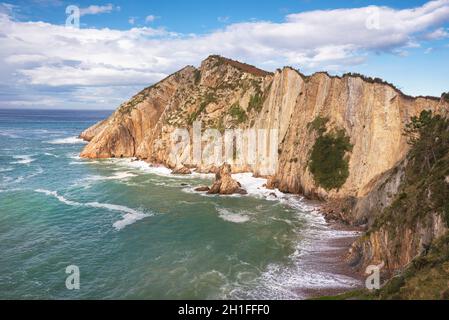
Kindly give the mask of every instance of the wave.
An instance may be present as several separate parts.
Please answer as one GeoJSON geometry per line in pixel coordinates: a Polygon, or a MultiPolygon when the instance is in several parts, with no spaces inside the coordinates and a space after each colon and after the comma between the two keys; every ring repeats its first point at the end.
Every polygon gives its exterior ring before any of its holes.
{"type": "Polygon", "coordinates": [[[129,178],[134,177],[138,176],[137,175],[130,172],[118,172],[110,176],[105,176],[93,175],[89,176],[82,180],[93,181],[112,180],[120,180],[129,178]]]}
{"type": "Polygon", "coordinates": [[[219,217],[226,221],[232,222],[235,223],[243,223],[248,221],[252,218],[248,215],[252,214],[246,211],[240,210],[237,212],[233,212],[225,208],[220,207],[216,207],[217,212],[219,213],[219,217]]]}
{"type": "Polygon", "coordinates": [[[279,200],[287,195],[277,189],[268,189],[263,186],[267,183],[267,179],[263,178],[259,178],[253,177],[253,173],[239,173],[237,174],[232,174],[232,177],[240,183],[243,189],[247,191],[248,195],[253,196],[260,198],[264,198],[268,200],[279,200]]]}
{"type": "Polygon", "coordinates": [[[360,280],[352,277],[341,274],[335,271],[334,262],[328,261],[324,258],[319,258],[331,250],[335,250],[335,240],[360,235],[357,231],[336,230],[326,222],[322,214],[318,211],[316,206],[308,204],[301,197],[285,194],[279,201],[293,209],[305,220],[307,227],[300,230],[301,240],[297,242],[295,250],[288,258],[293,263],[285,264],[270,264],[260,276],[255,278],[248,287],[242,286],[235,289],[228,298],[237,299],[303,299],[308,297],[306,293],[308,289],[315,290],[329,288],[340,288],[353,289],[360,286],[360,280]]]}
{"type": "Polygon", "coordinates": [[[47,152],[45,152],[44,155],[53,157],[57,158],[60,156],[47,152]]]}
{"type": "Polygon", "coordinates": [[[47,141],[47,143],[52,144],[83,144],[88,143],[85,141],[75,136],[72,137],[60,138],[49,141],[47,141]]]}
{"type": "Polygon", "coordinates": [[[117,221],[112,225],[115,229],[120,230],[129,225],[137,221],[149,216],[149,214],[145,213],[120,205],[108,204],[95,202],[84,204],[90,207],[107,209],[113,211],[117,211],[126,213],[122,216],[122,220],[117,221]]]}
{"type": "Polygon", "coordinates": [[[16,155],[12,157],[15,159],[17,159],[18,160],[10,163],[13,164],[24,164],[28,165],[32,162],[36,160],[32,158],[31,159],[32,155],[16,155]]]}
{"type": "Polygon", "coordinates": [[[10,167],[6,167],[4,168],[0,168],[0,173],[3,172],[8,172],[14,170],[14,168],[10,167]]]}
{"type": "Polygon", "coordinates": [[[66,199],[64,196],[59,195],[56,191],[52,191],[44,189],[36,189],[35,192],[42,193],[54,197],[64,204],[71,206],[81,206],[95,208],[101,208],[106,209],[112,211],[116,211],[125,214],[122,216],[122,220],[117,221],[113,223],[113,227],[118,230],[120,230],[129,225],[137,221],[147,217],[151,216],[151,214],[145,213],[125,206],[105,203],[94,202],[82,203],[66,199]]]}
{"type": "Polygon", "coordinates": [[[4,136],[10,138],[16,139],[17,138],[21,138],[16,134],[12,132],[16,132],[13,130],[1,130],[0,132],[0,136],[4,136]]]}

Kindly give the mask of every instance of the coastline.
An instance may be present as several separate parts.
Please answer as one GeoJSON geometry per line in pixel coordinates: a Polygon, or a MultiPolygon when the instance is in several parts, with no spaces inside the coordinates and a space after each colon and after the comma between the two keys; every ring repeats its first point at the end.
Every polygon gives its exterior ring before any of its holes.
{"type": "MultiPolygon", "coordinates": [[[[287,276],[289,283],[300,275],[305,275],[309,284],[303,281],[299,281],[298,285],[292,284],[294,294],[300,299],[311,299],[323,296],[335,295],[362,288],[363,284],[363,275],[352,269],[345,259],[349,249],[354,241],[358,238],[362,229],[346,225],[341,222],[328,219],[323,209],[325,203],[315,200],[309,200],[300,195],[284,193],[276,189],[266,189],[267,178],[254,177],[252,172],[231,174],[233,178],[237,180],[248,193],[245,197],[257,197],[272,201],[278,201],[295,209],[309,220],[310,226],[309,234],[304,235],[309,242],[306,246],[302,241],[297,249],[300,252],[293,255],[296,260],[294,270],[300,271],[300,274],[287,276]]],[[[109,161],[124,163],[132,167],[158,175],[182,179],[192,176],[213,180],[214,174],[207,174],[194,172],[190,175],[171,174],[172,170],[161,164],[154,164],[141,160],[130,158],[117,159],[112,157],[109,161]]],[[[193,191],[194,187],[185,187],[182,192],[194,193],[205,196],[216,196],[214,195],[207,195],[203,192],[193,191]]],[[[243,197],[235,195],[220,195],[220,197],[243,197]]]]}
{"type": "Polygon", "coordinates": [[[326,296],[333,296],[363,288],[364,278],[362,274],[350,266],[346,259],[348,251],[352,244],[359,236],[360,229],[350,227],[339,222],[327,222],[330,229],[335,231],[338,236],[322,239],[317,241],[316,246],[304,259],[308,265],[319,272],[323,272],[335,275],[337,277],[354,279],[355,281],[352,286],[348,287],[337,286],[333,286],[318,288],[302,288],[298,289],[299,293],[309,299],[314,299],[326,296]]]}

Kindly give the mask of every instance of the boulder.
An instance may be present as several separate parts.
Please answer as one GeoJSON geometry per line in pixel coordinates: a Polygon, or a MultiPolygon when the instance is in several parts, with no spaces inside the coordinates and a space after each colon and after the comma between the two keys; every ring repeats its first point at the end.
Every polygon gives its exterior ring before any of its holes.
{"type": "Polygon", "coordinates": [[[171,174],[186,175],[191,174],[191,170],[188,168],[184,166],[179,166],[172,170],[171,174]]]}

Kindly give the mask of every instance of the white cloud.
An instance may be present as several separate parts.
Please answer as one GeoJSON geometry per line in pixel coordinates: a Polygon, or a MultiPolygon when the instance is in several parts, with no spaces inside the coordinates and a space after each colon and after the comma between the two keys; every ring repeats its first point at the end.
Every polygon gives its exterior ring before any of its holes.
{"type": "MultiPolygon", "coordinates": [[[[369,7],[352,9],[320,10],[288,15],[284,22],[257,21],[231,24],[222,29],[203,35],[173,33],[161,28],[141,27],[127,30],[101,29],[77,29],[41,22],[22,22],[14,20],[8,14],[0,13],[0,83],[5,86],[15,81],[22,87],[29,85],[59,87],[146,86],[189,64],[196,65],[209,54],[219,54],[273,70],[284,65],[292,65],[306,71],[327,70],[339,71],[347,66],[365,63],[371,53],[387,52],[406,56],[408,48],[417,47],[430,33],[444,34],[441,28],[444,23],[449,21],[449,0],[436,0],[417,8],[398,10],[386,7],[369,7]],[[377,12],[378,28],[367,28],[367,20],[373,19],[373,12],[377,12]]],[[[112,5],[90,8],[91,14],[115,10],[112,5]]]]}
{"type": "Polygon", "coordinates": [[[154,22],[154,21],[160,17],[153,15],[149,15],[145,18],[145,22],[148,23],[154,22]]]}
{"type": "Polygon", "coordinates": [[[131,17],[128,19],[128,23],[132,25],[134,25],[136,21],[136,17],[131,17]]]}
{"type": "Polygon", "coordinates": [[[106,13],[110,13],[115,10],[119,11],[120,9],[120,7],[114,7],[114,5],[110,4],[106,4],[108,5],[101,5],[103,6],[95,5],[91,5],[85,8],[80,8],[80,14],[81,16],[86,15],[94,15],[106,13]]]}
{"type": "Polygon", "coordinates": [[[442,28],[439,28],[435,30],[424,35],[424,39],[429,40],[439,40],[447,38],[449,38],[449,33],[446,29],[442,28]]]}

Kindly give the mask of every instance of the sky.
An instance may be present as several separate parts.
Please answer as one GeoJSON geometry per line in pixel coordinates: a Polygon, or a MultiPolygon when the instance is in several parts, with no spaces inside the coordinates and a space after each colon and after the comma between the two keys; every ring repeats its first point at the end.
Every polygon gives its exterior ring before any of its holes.
{"type": "Polygon", "coordinates": [[[114,109],[139,91],[187,65],[198,66],[208,55],[217,54],[251,64],[269,71],[289,65],[307,74],[323,70],[338,75],[348,72],[356,72],[389,81],[408,95],[438,95],[449,90],[449,0],[419,1],[363,1],[274,0],[158,1],[81,1],[47,0],[12,1],[4,2],[0,1],[0,108],[89,109],[114,109]],[[79,26],[73,17],[79,12],[79,26]]]}

